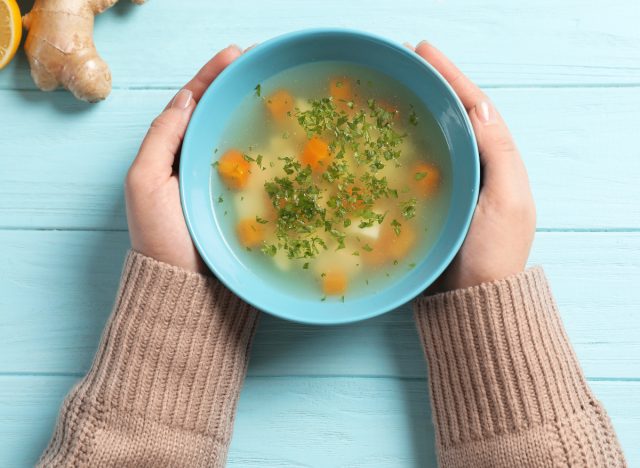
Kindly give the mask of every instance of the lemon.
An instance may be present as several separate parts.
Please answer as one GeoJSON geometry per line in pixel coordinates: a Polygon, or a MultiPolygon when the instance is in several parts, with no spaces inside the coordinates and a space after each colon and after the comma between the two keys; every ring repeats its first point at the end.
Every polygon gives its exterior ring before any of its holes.
{"type": "Polygon", "coordinates": [[[0,70],[11,61],[17,50],[20,43],[22,32],[21,14],[16,0],[0,0],[0,70]]]}

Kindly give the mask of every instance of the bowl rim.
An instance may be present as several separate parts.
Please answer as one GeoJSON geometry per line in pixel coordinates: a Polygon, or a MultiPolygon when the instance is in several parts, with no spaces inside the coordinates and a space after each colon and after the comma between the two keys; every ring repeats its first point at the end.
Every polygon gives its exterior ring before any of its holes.
{"type": "MultiPolygon", "coordinates": [[[[180,169],[178,175],[181,206],[189,234],[199,254],[212,273],[235,295],[257,309],[276,317],[297,323],[309,325],[340,325],[352,323],[376,317],[392,311],[408,303],[417,297],[444,272],[460,249],[468,233],[477,204],[479,194],[480,174],[480,163],[476,137],[466,109],[452,87],[440,73],[426,60],[403,45],[385,37],[370,32],[346,28],[322,27],[298,30],[278,35],[256,45],[244,53],[227,66],[206,89],[200,101],[216,90],[215,83],[227,75],[234,73],[235,68],[266,48],[274,48],[303,37],[339,35],[359,37],[378,43],[391,49],[426,68],[447,90],[461,114],[469,137],[473,152],[472,158],[474,183],[472,203],[465,207],[464,222],[447,254],[424,280],[408,293],[399,295],[395,300],[386,302],[384,307],[373,308],[365,313],[352,315],[336,320],[318,320],[295,317],[277,310],[266,308],[243,290],[230,283],[207,253],[195,232],[186,199],[183,168],[184,158],[180,157],[180,169]]],[[[198,110],[196,106],[184,136],[183,143],[188,141],[192,129],[191,122],[198,110]]],[[[185,146],[181,147],[181,155],[185,146]]]]}

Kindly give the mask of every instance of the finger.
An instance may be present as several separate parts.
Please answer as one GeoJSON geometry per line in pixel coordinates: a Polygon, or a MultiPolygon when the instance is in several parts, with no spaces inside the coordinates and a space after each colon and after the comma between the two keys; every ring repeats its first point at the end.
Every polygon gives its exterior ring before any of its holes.
{"type": "Polygon", "coordinates": [[[253,44],[245,49],[244,49],[243,53],[245,53],[251,50],[257,46],[258,44],[259,43],[255,43],[253,44]]]}
{"type": "Polygon", "coordinates": [[[152,124],[142,144],[139,152],[132,166],[130,173],[143,172],[150,176],[162,179],[172,176],[174,162],[188,124],[191,115],[197,102],[214,79],[231,63],[242,53],[238,45],[231,45],[218,53],[208,62],[199,71],[174,97],[152,124]]]}
{"type": "Polygon", "coordinates": [[[242,51],[239,46],[233,44],[224,49],[219,52],[201,68],[197,74],[184,86],[193,93],[193,99],[198,102],[206,90],[216,77],[230,64],[237,58],[242,55],[242,51]]]}
{"type": "MultiPolygon", "coordinates": [[[[196,104],[200,99],[206,90],[216,77],[231,63],[239,56],[243,53],[238,45],[233,44],[219,52],[207,62],[191,80],[183,87],[192,91],[196,104]]],[[[171,106],[171,101],[165,108],[166,111],[171,106]]]]}
{"type": "Polygon", "coordinates": [[[196,104],[191,89],[184,88],[177,93],[168,106],[153,122],[143,141],[137,156],[132,165],[129,175],[136,174],[142,174],[146,177],[150,177],[156,180],[168,179],[172,174],[174,161],[181,144],[190,118],[196,104]]]}
{"type": "Polygon", "coordinates": [[[483,92],[468,78],[460,71],[456,65],[452,62],[439,50],[425,41],[421,41],[414,51],[432,65],[445,79],[452,87],[467,110],[471,110],[478,102],[486,98],[483,92]]]}
{"type": "Polygon", "coordinates": [[[528,185],[528,180],[525,168],[510,132],[505,122],[485,94],[467,77],[439,50],[423,40],[416,48],[416,52],[431,64],[450,84],[468,111],[476,136],[483,172],[484,187],[491,187],[504,193],[503,189],[520,184],[528,185]]]}
{"type": "Polygon", "coordinates": [[[488,99],[482,99],[468,112],[476,137],[483,173],[483,189],[487,188],[498,193],[499,195],[519,193],[524,189],[528,188],[528,180],[525,167],[508,127],[496,109],[488,99]]]}
{"type": "Polygon", "coordinates": [[[416,50],[415,49],[414,46],[410,43],[409,42],[405,42],[404,41],[403,46],[412,51],[416,50]]]}

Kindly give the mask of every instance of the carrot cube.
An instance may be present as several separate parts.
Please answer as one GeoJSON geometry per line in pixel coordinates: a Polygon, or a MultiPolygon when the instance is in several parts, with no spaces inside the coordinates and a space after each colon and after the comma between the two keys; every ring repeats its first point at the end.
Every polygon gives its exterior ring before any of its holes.
{"type": "Polygon", "coordinates": [[[273,118],[278,121],[284,120],[294,109],[294,100],[291,94],[287,91],[282,89],[276,91],[266,99],[266,106],[273,118]]]}
{"type": "Polygon", "coordinates": [[[425,197],[433,196],[438,190],[441,180],[441,174],[439,169],[434,164],[425,162],[418,162],[414,167],[411,173],[416,190],[419,194],[425,197]]]}
{"type": "Polygon", "coordinates": [[[345,272],[341,270],[333,270],[325,273],[325,275],[322,279],[322,283],[323,291],[326,295],[342,295],[346,292],[348,280],[345,272]]]}
{"type": "Polygon", "coordinates": [[[265,229],[264,225],[257,222],[256,219],[246,218],[239,222],[236,228],[237,235],[240,242],[244,247],[248,247],[250,248],[259,246],[263,241],[265,237],[265,229]]]}
{"type": "Polygon", "coordinates": [[[232,189],[242,189],[247,185],[250,173],[250,163],[245,159],[240,151],[233,149],[231,149],[224,154],[220,159],[217,166],[218,172],[225,184],[232,189]]]}
{"type": "Polygon", "coordinates": [[[300,157],[303,166],[310,166],[313,172],[324,172],[328,166],[330,161],[330,152],[328,143],[316,136],[313,136],[306,144],[300,157]]]}

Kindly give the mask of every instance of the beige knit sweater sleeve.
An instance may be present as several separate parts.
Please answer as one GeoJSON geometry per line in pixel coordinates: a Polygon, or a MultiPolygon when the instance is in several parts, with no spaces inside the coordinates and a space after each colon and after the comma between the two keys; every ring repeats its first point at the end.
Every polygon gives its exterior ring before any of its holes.
{"type": "Polygon", "coordinates": [[[246,371],[249,348],[254,333],[257,313],[214,279],[181,270],[161,263],[132,251],[127,257],[115,306],[91,369],[65,399],[51,442],[39,461],[39,466],[108,467],[184,467],[224,466],[238,396],[246,371]]]}
{"type": "Polygon", "coordinates": [[[536,268],[504,280],[475,287],[418,299],[414,307],[417,324],[428,362],[430,390],[440,466],[447,467],[614,467],[627,466],[608,416],[589,388],[562,325],[543,271],[536,268]]]}

